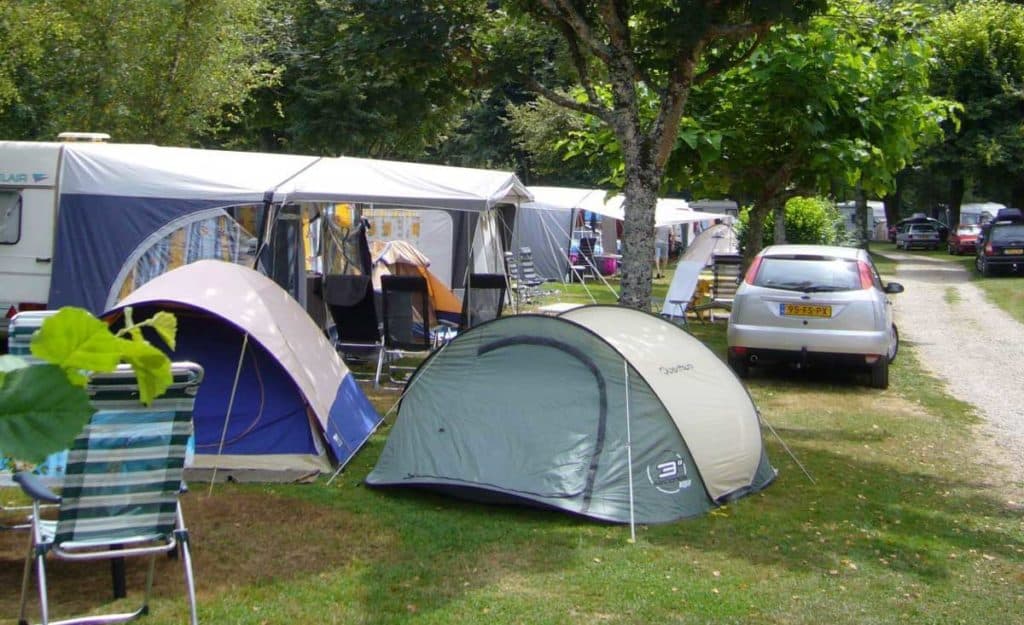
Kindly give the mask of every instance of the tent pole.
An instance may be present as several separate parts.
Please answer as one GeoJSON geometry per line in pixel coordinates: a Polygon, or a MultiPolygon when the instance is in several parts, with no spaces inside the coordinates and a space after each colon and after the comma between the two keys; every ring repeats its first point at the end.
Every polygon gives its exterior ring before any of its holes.
{"type": "Polygon", "coordinates": [[[625,407],[627,443],[627,455],[628,469],[629,491],[630,525],[630,543],[636,543],[634,495],[632,461],[632,448],[630,417],[629,386],[628,362],[624,361],[625,399],[625,407]]]}
{"type": "MultiPolygon", "coordinates": [[[[240,375],[249,338],[249,334],[247,331],[244,335],[237,366],[236,367],[236,372],[229,400],[217,453],[218,461],[221,456],[226,437],[230,417],[240,378],[240,375]]],[[[213,471],[209,487],[208,496],[212,495],[213,487],[216,479],[219,463],[220,462],[216,462],[213,471]]]]}

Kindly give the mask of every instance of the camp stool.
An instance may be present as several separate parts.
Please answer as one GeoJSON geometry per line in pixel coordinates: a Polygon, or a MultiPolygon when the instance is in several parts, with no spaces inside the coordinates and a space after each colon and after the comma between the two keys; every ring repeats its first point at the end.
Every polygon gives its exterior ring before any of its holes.
{"type": "Polygon", "coordinates": [[[111,623],[129,621],[147,613],[157,554],[180,550],[187,588],[191,624],[197,623],[189,538],[178,499],[183,489],[182,479],[187,443],[192,431],[192,407],[204,372],[198,364],[184,362],[171,365],[173,382],[164,395],[145,406],[138,400],[138,382],[131,368],[122,364],[114,373],[95,375],[88,386],[96,412],[71,448],[61,496],[54,495],[33,473],[19,472],[14,479],[33,500],[32,539],[24,567],[18,624],[25,623],[30,573],[35,565],[42,624],[111,623]],[[49,621],[46,558],[50,554],[59,559],[88,561],[150,556],[143,605],[137,611],[49,621]],[[42,520],[40,503],[58,504],[57,521],[42,520]]]}

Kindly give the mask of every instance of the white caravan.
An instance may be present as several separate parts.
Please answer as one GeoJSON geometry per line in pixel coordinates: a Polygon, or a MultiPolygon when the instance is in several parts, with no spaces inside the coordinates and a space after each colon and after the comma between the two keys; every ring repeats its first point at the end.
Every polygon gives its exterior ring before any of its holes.
{"type": "Polygon", "coordinates": [[[0,351],[4,353],[9,319],[18,311],[45,308],[48,295],[52,267],[61,154],[65,143],[0,142],[0,351]]]}

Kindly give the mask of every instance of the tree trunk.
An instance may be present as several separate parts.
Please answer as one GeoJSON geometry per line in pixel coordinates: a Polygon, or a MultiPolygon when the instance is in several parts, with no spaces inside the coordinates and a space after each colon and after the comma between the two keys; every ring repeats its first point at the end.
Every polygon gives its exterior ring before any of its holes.
{"type": "Polygon", "coordinates": [[[749,266],[753,259],[763,249],[765,219],[782,203],[775,195],[764,195],[752,205],[747,223],[747,230],[743,252],[745,266],[749,266]]]}
{"type": "Polygon", "coordinates": [[[1011,192],[1010,207],[1020,207],[1024,208],[1024,184],[1019,183],[1014,185],[1011,192]]]}
{"type": "Polygon", "coordinates": [[[856,236],[856,243],[857,247],[867,250],[869,247],[870,236],[868,223],[873,223],[873,213],[868,206],[866,194],[860,187],[856,191],[856,205],[855,214],[856,236]]]}
{"type": "Polygon", "coordinates": [[[774,244],[786,244],[786,229],[785,206],[785,202],[776,202],[772,210],[774,221],[774,244]]]}
{"type": "Polygon", "coordinates": [[[902,203],[902,195],[906,182],[907,175],[908,170],[904,170],[895,176],[895,191],[882,198],[884,206],[887,226],[895,224],[900,218],[900,207],[902,203]]]}
{"type": "MultiPolygon", "coordinates": [[[[650,300],[652,289],[652,264],[654,260],[655,218],[655,209],[657,201],[658,180],[648,168],[627,166],[627,174],[624,192],[625,199],[623,231],[623,257],[622,262],[620,304],[649,312],[651,304],[650,300]]],[[[628,163],[631,157],[626,155],[628,163]]],[[[636,159],[641,160],[637,154],[636,159]]]]}
{"type": "Polygon", "coordinates": [[[950,184],[949,197],[947,203],[949,214],[948,213],[949,223],[946,225],[950,226],[952,232],[959,223],[960,219],[960,212],[965,189],[965,182],[963,177],[958,176],[951,179],[950,184]]]}

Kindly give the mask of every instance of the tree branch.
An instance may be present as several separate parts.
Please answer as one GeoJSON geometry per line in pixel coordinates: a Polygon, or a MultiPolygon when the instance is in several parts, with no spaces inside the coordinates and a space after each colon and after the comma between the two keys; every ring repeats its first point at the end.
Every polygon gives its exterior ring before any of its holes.
{"type": "Polygon", "coordinates": [[[754,41],[750,43],[748,49],[738,56],[733,56],[735,52],[739,47],[742,42],[737,41],[733,45],[732,50],[718,59],[720,62],[709,65],[710,66],[694,78],[694,84],[701,84],[727,70],[749,59],[757,49],[763,42],[765,36],[770,28],[770,24],[765,24],[760,28],[751,31],[755,36],[754,41]]]}
{"type": "Polygon", "coordinates": [[[606,63],[610,62],[612,58],[611,52],[594,34],[590,25],[570,0],[538,0],[539,4],[555,19],[567,25],[575,35],[579,42],[583,44],[590,52],[606,63]]]}
{"type": "Polygon", "coordinates": [[[523,78],[525,86],[530,90],[549,100],[555,104],[587,115],[591,115],[600,119],[611,126],[614,118],[611,110],[600,107],[592,103],[590,104],[579,102],[547,87],[538,82],[533,78],[525,75],[523,78]]]}

